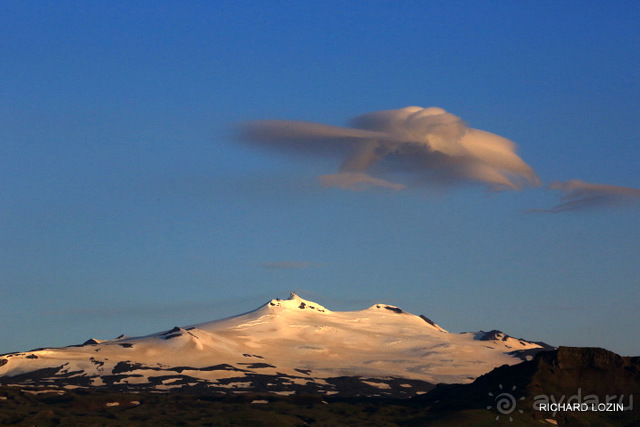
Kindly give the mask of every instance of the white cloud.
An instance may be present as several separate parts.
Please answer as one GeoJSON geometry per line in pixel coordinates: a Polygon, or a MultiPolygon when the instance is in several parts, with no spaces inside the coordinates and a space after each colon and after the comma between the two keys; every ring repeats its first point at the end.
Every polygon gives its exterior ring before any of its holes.
{"type": "Polygon", "coordinates": [[[303,269],[310,268],[317,265],[312,263],[303,261],[284,261],[280,262],[266,262],[259,265],[262,267],[268,269],[303,269]]]}
{"type": "Polygon", "coordinates": [[[375,112],[357,117],[351,121],[352,128],[338,127],[308,122],[273,120],[249,122],[243,126],[243,140],[296,150],[302,154],[318,155],[325,153],[338,153],[344,156],[343,162],[336,174],[324,175],[320,178],[323,185],[340,187],[354,190],[377,186],[395,189],[403,189],[405,184],[389,181],[393,177],[415,184],[449,185],[453,183],[481,183],[494,190],[512,189],[517,190],[529,185],[539,186],[539,179],[533,170],[516,153],[516,146],[512,141],[492,133],[467,127],[460,118],[437,107],[407,107],[400,109],[375,112]]]}

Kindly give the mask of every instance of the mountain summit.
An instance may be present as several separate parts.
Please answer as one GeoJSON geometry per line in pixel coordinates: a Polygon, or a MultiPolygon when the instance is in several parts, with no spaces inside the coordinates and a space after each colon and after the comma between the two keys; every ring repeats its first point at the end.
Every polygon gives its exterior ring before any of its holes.
{"type": "Polygon", "coordinates": [[[313,392],[332,394],[350,392],[367,395],[410,396],[427,391],[437,383],[467,383],[498,366],[515,364],[541,350],[551,348],[543,344],[512,338],[498,331],[456,334],[448,332],[424,316],[416,316],[392,305],[375,304],[365,310],[344,312],[334,311],[292,293],[287,300],[273,299],[254,311],[221,320],[170,329],[142,337],[120,337],[111,341],[89,340],[83,344],[61,348],[48,348],[0,356],[0,384],[17,385],[100,388],[127,390],[184,391],[194,389],[225,392],[266,391],[282,393],[313,392]]]}

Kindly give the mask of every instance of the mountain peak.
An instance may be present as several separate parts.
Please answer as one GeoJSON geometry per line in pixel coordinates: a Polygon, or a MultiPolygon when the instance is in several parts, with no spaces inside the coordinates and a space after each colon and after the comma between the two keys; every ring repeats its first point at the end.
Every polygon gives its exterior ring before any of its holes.
{"type": "Polygon", "coordinates": [[[291,292],[289,297],[288,300],[302,300],[295,292],[291,292]]]}
{"type": "Polygon", "coordinates": [[[309,310],[318,312],[323,313],[330,313],[331,311],[327,309],[323,306],[310,300],[306,300],[298,296],[295,292],[292,292],[287,300],[281,300],[280,298],[274,299],[267,303],[267,307],[280,311],[284,309],[297,310],[309,310]]]}
{"type": "Polygon", "coordinates": [[[373,305],[367,310],[378,310],[383,309],[383,313],[385,309],[389,311],[387,312],[398,314],[409,314],[406,312],[398,307],[386,304],[381,303],[377,303],[373,305]]]}

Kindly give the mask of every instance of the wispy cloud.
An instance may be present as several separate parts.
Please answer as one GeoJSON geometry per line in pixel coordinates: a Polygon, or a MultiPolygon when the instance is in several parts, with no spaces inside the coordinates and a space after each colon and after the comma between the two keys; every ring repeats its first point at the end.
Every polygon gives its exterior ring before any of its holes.
{"type": "Polygon", "coordinates": [[[315,267],[319,265],[314,263],[303,261],[283,261],[281,262],[269,262],[261,263],[260,265],[262,268],[276,270],[281,269],[288,270],[301,269],[305,269],[315,267]]]}
{"type": "Polygon", "coordinates": [[[375,112],[356,117],[350,123],[352,127],[339,127],[309,122],[274,120],[248,122],[241,127],[243,140],[294,150],[303,155],[317,155],[327,153],[337,153],[345,157],[337,173],[320,177],[322,184],[354,190],[376,187],[384,187],[398,190],[404,188],[406,184],[428,184],[442,186],[458,183],[480,183],[494,190],[512,189],[517,190],[529,185],[539,186],[539,180],[533,169],[516,154],[516,146],[512,141],[492,133],[467,127],[460,118],[437,107],[407,107],[400,109],[375,112]],[[398,182],[390,181],[392,177],[402,180],[398,182]]]}
{"type": "MultiPolygon", "coordinates": [[[[240,305],[253,302],[256,296],[255,295],[251,298],[247,297],[237,298],[225,298],[195,301],[177,301],[162,303],[148,303],[128,304],[124,303],[120,305],[71,307],[64,307],[46,311],[41,314],[48,316],[50,315],[57,316],[69,316],[82,318],[87,317],[93,318],[126,317],[130,316],[141,317],[151,317],[170,313],[173,315],[193,314],[199,312],[212,312],[234,305],[240,305]]],[[[271,294],[263,294],[258,297],[266,299],[272,298],[271,294]]]]}
{"type": "Polygon", "coordinates": [[[609,185],[588,183],[580,180],[570,180],[565,182],[554,181],[548,185],[549,189],[559,191],[564,194],[561,198],[562,203],[549,209],[534,209],[527,211],[534,213],[557,213],[606,206],[618,206],[635,204],[640,203],[640,189],[609,185]]]}
{"type": "MultiPolygon", "coordinates": [[[[71,319],[75,321],[81,319],[139,318],[158,319],[162,322],[167,321],[181,321],[175,319],[183,319],[187,322],[193,322],[199,320],[209,321],[246,311],[247,307],[253,309],[279,295],[275,295],[271,292],[254,292],[249,295],[245,295],[238,297],[228,297],[222,296],[192,300],[177,300],[169,302],[135,301],[125,302],[100,306],[94,305],[66,307],[60,307],[38,313],[47,317],[52,316],[56,319],[71,319]]],[[[159,324],[158,328],[174,325],[159,324]]]]}
{"type": "Polygon", "coordinates": [[[533,309],[549,311],[560,311],[564,312],[569,311],[588,311],[593,310],[594,307],[590,306],[580,305],[571,305],[549,304],[538,304],[538,305],[529,306],[533,308],[533,309]]]}

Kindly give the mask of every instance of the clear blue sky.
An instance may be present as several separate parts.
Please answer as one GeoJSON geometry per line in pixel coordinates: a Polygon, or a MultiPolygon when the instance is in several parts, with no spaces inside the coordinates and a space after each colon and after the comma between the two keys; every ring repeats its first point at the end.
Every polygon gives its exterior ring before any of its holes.
{"type": "Polygon", "coordinates": [[[411,106],[438,106],[462,118],[470,126],[506,137],[518,143],[518,152],[544,182],[574,180],[640,189],[640,3],[633,1],[485,1],[360,1],[88,2],[0,1],[0,338],[0,353],[79,343],[91,337],[110,339],[122,333],[136,335],[237,314],[294,291],[333,310],[357,310],[382,301],[429,317],[451,332],[498,329],[515,336],[560,345],[604,347],[625,355],[640,355],[640,210],[637,205],[587,208],[548,214],[523,212],[557,206],[560,195],[543,187],[520,191],[490,192],[482,186],[460,186],[436,193],[425,189],[352,191],[321,187],[316,177],[337,171],[336,159],[289,156],[240,144],[232,131],[237,123],[257,119],[305,120],[340,126],[361,113],[411,106]]]}

